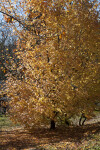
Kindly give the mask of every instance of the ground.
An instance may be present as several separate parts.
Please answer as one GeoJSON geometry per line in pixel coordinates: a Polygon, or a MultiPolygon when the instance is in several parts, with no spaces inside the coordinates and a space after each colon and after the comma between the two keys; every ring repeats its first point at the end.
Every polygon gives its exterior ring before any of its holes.
{"type": "MultiPolygon", "coordinates": [[[[100,133],[100,122],[96,122],[98,123],[87,124],[83,126],[79,126],[61,127],[62,126],[55,128],[57,129],[53,131],[48,129],[49,128],[36,128],[34,131],[30,132],[26,130],[19,126],[14,126],[6,128],[2,128],[0,132],[0,150],[89,150],[87,149],[94,150],[100,150],[100,139],[99,141],[100,133]]],[[[6,124],[6,121],[5,122],[6,124]]]]}

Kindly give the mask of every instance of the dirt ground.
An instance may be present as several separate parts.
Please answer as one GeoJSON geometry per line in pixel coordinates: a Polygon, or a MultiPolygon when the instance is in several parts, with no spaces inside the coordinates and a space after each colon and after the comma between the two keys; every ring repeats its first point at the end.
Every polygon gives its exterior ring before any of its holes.
{"type": "Polygon", "coordinates": [[[100,133],[100,122],[97,123],[89,125],[91,124],[89,124],[82,126],[75,126],[65,127],[57,127],[54,131],[44,128],[46,129],[41,128],[43,129],[36,128],[32,133],[28,131],[21,128],[12,128],[12,130],[5,130],[0,132],[0,150],[71,150],[69,149],[77,150],[78,148],[78,147],[82,146],[82,144],[88,140],[91,140],[91,136],[96,134],[100,133]]]}

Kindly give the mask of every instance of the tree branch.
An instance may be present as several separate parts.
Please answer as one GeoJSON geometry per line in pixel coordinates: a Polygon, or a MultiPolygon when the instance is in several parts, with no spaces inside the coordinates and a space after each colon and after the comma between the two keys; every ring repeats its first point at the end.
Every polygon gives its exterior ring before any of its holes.
{"type": "Polygon", "coordinates": [[[9,17],[10,17],[19,22],[20,24],[25,25],[25,24],[20,21],[20,20],[13,16],[7,13],[0,10],[1,13],[8,16],[9,17]]]}

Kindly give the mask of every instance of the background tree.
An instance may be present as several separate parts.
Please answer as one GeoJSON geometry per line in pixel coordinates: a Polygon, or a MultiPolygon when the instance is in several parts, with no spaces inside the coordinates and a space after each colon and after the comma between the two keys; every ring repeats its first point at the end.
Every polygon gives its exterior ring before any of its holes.
{"type": "Polygon", "coordinates": [[[0,80],[6,80],[7,74],[10,73],[14,76],[17,76],[19,79],[21,75],[21,68],[23,68],[21,62],[18,57],[16,53],[17,49],[16,50],[17,40],[18,36],[14,35],[12,31],[6,22],[1,22],[0,25],[0,80]],[[20,66],[20,69],[17,68],[20,66]]]}
{"type": "Polygon", "coordinates": [[[0,73],[0,79],[6,79],[6,76],[4,75],[8,74],[6,73],[10,71],[10,73],[12,69],[11,68],[14,63],[13,63],[14,61],[17,65],[17,61],[18,61],[15,54],[14,50],[16,47],[16,40],[14,36],[11,36],[11,32],[9,27],[6,26],[8,25],[3,25],[6,23],[1,22],[0,27],[0,70],[1,68],[0,73]]]}
{"type": "MultiPolygon", "coordinates": [[[[75,1],[69,1],[62,0],[56,1],[42,0],[37,2],[37,0],[23,1],[19,3],[16,2],[19,6],[23,11],[22,15],[17,13],[19,9],[13,9],[14,5],[10,2],[8,9],[5,10],[3,4],[0,12],[9,17],[20,23],[22,28],[18,30],[15,25],[15,31],[20,37],[17,42],[18,47],[18,55],[22,62],[25,67],[23,70],[24,76],[23,80],[19,80],[11,75],[10,74],[7,82],[8,90],[7,88],[8,94],[11,98],[11,108],[12,118],[17,121],[23,124],[27,127],[31,128],[37,125],[48,123],[51,121],[51,129],[55,127],[55,120],[57,123],[58,116],[62,116],[66,113],[68,117],[79,114],[83,111],[88,114],[90,114],[93,112],[95,105],[95,98],[91,99],[91,91],[86,89],[92,84],[93,89],[95,84],[97,84],[98,78],[99,63],[96,58],[100,55],[99,49],[98,30],[99,23],[97,10],[98,2],[96,1],[75,1]]],[[[6,21],[10,23],[12,27],[12,21],[6,21]]],[[[100,93],[96,92],[97,96],[100,93]]]]}

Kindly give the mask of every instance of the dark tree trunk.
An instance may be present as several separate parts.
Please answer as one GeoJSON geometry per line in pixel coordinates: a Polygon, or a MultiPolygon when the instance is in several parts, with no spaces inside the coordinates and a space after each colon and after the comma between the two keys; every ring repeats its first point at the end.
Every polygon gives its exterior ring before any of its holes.
{"type": "Polygon", "coordinates": [[[50,129],[54,130],[55,128],[55,121],[53,120],[51,120],[51,124],[50,129]]]}
{"type": "Polygon", "coordinates": [[[87,118],[86,118],[84,113],[83,113],[80,118],[79,123],[80,126],[83,126],[87,118]],[[83,119],[85,120],[82,120],[83,119]]]}
{"type": "Polygon", "coordinates": [[[70,124],[67,120],[68,119],[65,119],[65,123],[68,127],[70,124]]]}
{"type": "Polygon", "coordinates": [[[86,117],[84,117],[84,121],[82,122],[82,126],[83,126],[86,120],[86,117]]]}
{"type": "Polygon", "coordinates": [[[79,126],[81,126],[82,115],[79,120],[79,126]]]}

